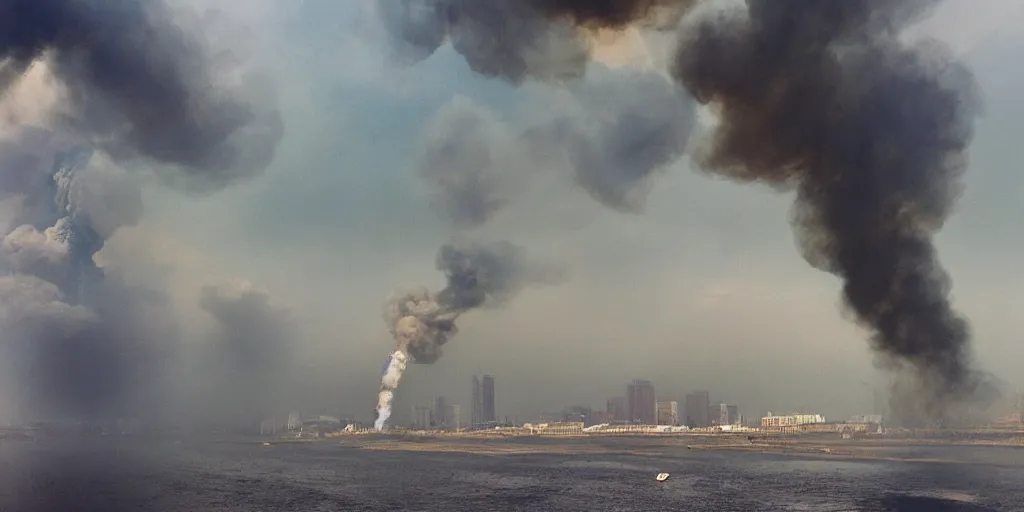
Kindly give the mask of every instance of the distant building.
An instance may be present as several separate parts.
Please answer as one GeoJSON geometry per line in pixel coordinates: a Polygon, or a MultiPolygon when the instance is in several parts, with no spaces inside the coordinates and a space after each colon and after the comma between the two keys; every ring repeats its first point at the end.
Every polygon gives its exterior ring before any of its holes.
{"type": "Polygon", "coordinates": [[[608,399],[606,411],[612,422],[627,422],[629,418],[629,414],[626,405],[626,397],[614,397],[608,399]]]}
{"type": "Polygon", "coordinates": [[[432,407],[424,406],[413,406],[412,417],[412,428],[416,429],[425,430],[435,428],[434,411],[432,407]]]}
{"type": "Polygon", "coordinates": [[[657,421],[656,400],[654,386],[650,381],[640,379],[636,379],[627,385],[627,399],[628,421],[633,424],[654,425],[657,421]]]}
{"type": "Polygon", "coordinates": [[[445,425],[446,428],[452,430],[458,430],[462,428],[461,417],[461,411],[459,405],[450,404],[446,406],[445,425]]]}
{"type": "Polygon", "coordinates": [[[561,422],[581,422],[584,427],[596,424],[594,412],[591,407],[581,406],[570,406],[563,409],[561,420],[561,422]]]}
{"type": "Polygon", "coordinates": [[[679,426],[678,402],[674,401],[661,401],[657,403],[657,425],[679,426]]]}
{"type": "Polygon", "coordinates": [[[438,428],[446,428],[448,423],[447,415],[448,413],[446,399],[442,396],[438,396],[435,400],[434,404],[433,417],[434,422],[438,428]]]}
{"type": "Polygon", "coordinates": [[[497,421],[495,409],[495,397],[494,378],[487,374],[480,376],[473,376],[472,403],[471,425],[475,426],[487,423],[493,423],[497,421]]]}
{"type": "Polygon", "coordinates": [[[738,411],[738,407],[735,405],[729,405],[725,403],[720,403],[717,418],[717,425],[737,425],[740,421],[738,411]]]}
{"type": "Polygon", "coordinates": [[[707,391],[696,391],[686,395],[684,410],[684,416],[685,424],[692,428],[697,428],[710,426],[710,407],[711,409],[709,394],[707,391]]]}
{"type": "Polygon", "coordinates": [[[287,424],[287,430],[296,430],[300,428],[302,424],[301,414],[297,411],[293,411],[289,413],[287,424]]]}
{"type": "Polygon", "coordinates": [[[761,427],[782,427],[826,423],[825,417],[819,414],[797,414],[782,416],[774,416],[769,411],[769,415],[761,418],[761,427]]]}
{"type": "Polygon", "coordinates": [[[848,419],[848,423],[868,423],[881,424],[883,418],[881,414],[867,414],[865,415],[856,415],[852,416],[848,419]]]}

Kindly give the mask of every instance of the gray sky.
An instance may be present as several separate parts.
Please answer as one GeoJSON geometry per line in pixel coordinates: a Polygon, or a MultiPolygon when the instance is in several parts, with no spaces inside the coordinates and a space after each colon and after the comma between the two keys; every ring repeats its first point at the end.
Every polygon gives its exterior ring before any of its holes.
{"type": "MultiPolygon", "coordinates": [[[[741,186],[692,172],[684,160],[659,177],[642,214],[621,214],[601,207],[584,193],[552,177],[541,178],[475,236],[507,240],[569,266],[570,279],[559,286],[525,290],[505,308],[471,312],[460,320],[460,332],[436,364],[411,366],[398,392],[396,417],[441,393],[468,411],[469,375],[485,371],[497,376],[498,412],[525,419],[572,404],[601,406],[635,377],[654,381],[659,399],[682,400],[686,391],[709,389],[713,399],[738,404],[747,415],[795,410],[842,416],[871,409],[871,385],[880,384],[864,334],[840,313],[838,279],[809,267],[798,254],[788,222],[791,197],[757,186],[741,186]]],[[[161,279],[177,303],[192,345],[202,346],[207,318],[197,303],[203,285],[234,279],[248,280],[294,314],[303,329],[289,344],[307,371],[293,373],[288,382],[309,390],[300,406],[370,418],[382,364],[393,346],[380,312],[390,290],[415,285],[444,286],[434,267],[434,252],[453,232],[436,214],[414,168],[422,131],[435,112],[459,94],[511,120],[549,93],[539,84],[515,89],[500,81],[476,77],[448,47],[416,66],[400,68],[387,63],[381,38],[361,3],[314,0],[283,4],[269,0],[178,0],[202,6],[221,5],[233,19],[255,29],[261,43],[252,54],[272,74],[287,129],[275,161],[263,177],[207,197],[193,198],[153,185],[145,189],[145,214],[138,226],[119,231],[97,259],[137,280],[161,279]]],[[[1016,271],[1024,246],[1016,221],[1024,217],[1024,178],[1018,170],[1023,154],[1017,135],[1024,127],[1023,70],[1015,65],[1024,49],[1024,0],[949,0],[918,31],[947,41],[973,68],[985,94],[986,114],[977,126],[966,190],[957,212],[938,238],[942,259],[954,279],[955,306],[971,318],[978,361],[1014,388],[1022,385],[1024,289],[1016,271]]]]}

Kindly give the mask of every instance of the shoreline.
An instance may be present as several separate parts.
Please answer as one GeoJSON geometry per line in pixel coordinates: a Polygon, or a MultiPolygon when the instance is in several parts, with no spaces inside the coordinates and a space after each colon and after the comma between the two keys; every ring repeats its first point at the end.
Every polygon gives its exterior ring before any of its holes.
{"type": "Polygon", "coordinates": [[[1024,456],[1021,463],[1009,462],[968,460],[957,457],[931,456],[925,453],[898,453],[906,449],[923,448],[1009,448],[1024,451],[1024,443],[989,441],[982,442],[944,442],[932,439],[873,439],[853,440],[784,438],[775,440],[750,440],[736,436],[726,439],[715,436],[692,436],[665,438],[634,436],[562,436],[558,437],[524,436],[513,438],[487,438],[468,436],[411,437],[382,434],[378,435],[342,436],[316,440],[288,440],[266,441],[271,447],[276,444],[311,443],[359,450],[434,453],[460,453],[493,457],[538,455],[575,456],[625,455],[658,458],[685,457],[700,452],[725,452],[775,455],[805,459],[843,461],[869,461],[938,464],[983,464],[1002,467],[1024,467],[1024,456]]]}

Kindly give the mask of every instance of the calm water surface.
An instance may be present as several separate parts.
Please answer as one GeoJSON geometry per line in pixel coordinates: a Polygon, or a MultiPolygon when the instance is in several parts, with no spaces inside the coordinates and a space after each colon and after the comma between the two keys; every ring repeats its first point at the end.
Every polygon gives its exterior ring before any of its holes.
{"type": "Polygon", "coordinates": [[[473,455],[467,454],[361,450],[332,443],[259,445],[237,443],[104,440],[10,441],[0,443],[0,512],[70,511],[474,511],[749,511],[772,510],[817,511],[974,511],[991,510],[1024,511],[1024,451],[1004,448],[908,448],[900,455],[918,458],[954,458],[960,463],[938,463],[834,460],[752,453],[700,451],[671,448],[656,456],[609,454],[563,455],[473,455]],[[657,483],[653,476],[663,471],[673,474],[667,482],[657,483]]]}

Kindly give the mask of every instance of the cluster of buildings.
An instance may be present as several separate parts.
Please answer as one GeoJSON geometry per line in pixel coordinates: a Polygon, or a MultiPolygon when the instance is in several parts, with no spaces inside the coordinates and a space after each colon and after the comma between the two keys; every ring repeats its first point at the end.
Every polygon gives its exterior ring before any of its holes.
{"type": "Polygon", "coordinates": [[[436,398],[432,406],[413,406],[412,423],[412,428],[420,430],[458,430],[462,428],[461,415],[461,409],[459,405],[453,404],[448,404],[444,396],[436,398]]]}
{"type": "Polygon", "coordinates": [[[739,414],[738,406],[725,403],[712,403],[709,391],[697,391],[686,394],[681,412],[679,402],[670,400],[658,401],[653,383],[647,380],[637,379],[627,384],[625,396],[608,398],[604,412],[594,412],[592,423],[677,426],[684,426],[695,428],[743,424],[743,417],[739,414]]]}
{"type": "Polygon", "coordinates": [[[473,429],[489,428],[498,425],[495,404],[495,380],[493,376],[486,374],[472,376],[470,421],[469,425],[463,425],[461,415],[461,406],[453,404],[448,404],[446,398],[442,396],[436,398],[431,406],[413,406],[411,428],[419,430],[459,430],[466,427],[473,429]]]}
{"type": "MultiPolygon", "coordinates": [[[[681,427],[693,429],[747,427],[784,430],[796,427],[826,427],[827,420],[822,414],[799,414],[777,415],[770,412],[759,420],[748,422],[740,412],[738,406],[724,402],[713,402],[708,391],[700,390],[687,393],[681,403],[674,400],[659,400],[653,383],[649,380],[635,379],[626,384],[624,395],[607,398],[604,410],[578,405],[564,407],[560,412],[541,414],[537,425],[573,425],[572,429],[604,428],[681,427]]],[[[512,426],[507,420],[501,422],[496,414],[495,379],[490,374],[472,376],[471,403],[469,423],[463,423],[460,406],[447,403],[444,397],[437,397],[430,406],[413,406],[411,428],[424,430],[478,430],[512,426]]],[[[1018,394],[1013,414],[1000,419],[996,424],[1024,425],[1024,394],[1018,394]]],[[[871,425],[881,426],[883,419],[879,413],[851,416],[844,424],[871,425]]]]}

